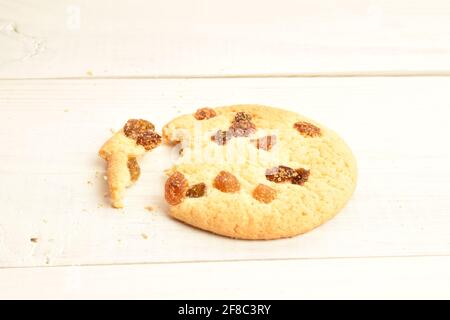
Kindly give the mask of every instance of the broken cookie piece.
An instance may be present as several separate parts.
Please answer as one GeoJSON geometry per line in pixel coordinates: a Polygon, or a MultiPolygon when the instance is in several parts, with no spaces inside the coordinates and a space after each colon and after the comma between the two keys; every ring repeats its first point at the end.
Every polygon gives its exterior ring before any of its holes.
{"type": "Polygon", "coordinates": [[[122,208],[125,189],[137,181],[140,175],[140,168],[137,159],[161,144],[161,136],[154,131],[154,125],[148,121],[140,119],[132,119],[127,121],[123,129],[113,135],[102,147],[99,152],[100,156],[107,161],[107,178],[112,205],[114,208],[122,208]]]}

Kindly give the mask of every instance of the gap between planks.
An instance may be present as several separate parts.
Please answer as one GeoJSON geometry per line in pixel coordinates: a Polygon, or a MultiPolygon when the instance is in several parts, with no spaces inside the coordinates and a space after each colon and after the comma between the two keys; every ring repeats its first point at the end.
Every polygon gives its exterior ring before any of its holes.
{"type": "Polygon", "coordinates": [[[446,77],[450,76],[450,70],[442,70],[438,71],[415,71],[411,72],[405,71],[351,72],[321,73],[287,74],[282,73],[278,74],[226,74],[222,75],[218,74],[211,74],[185,75],[181,74],[165,75],[122,75],[100,76],[66,77],[28,77],[12,78],[8,77],[4,78],[0,77],[0,81],[23,81],[62,80],[123,80],[150,79],[160,80],[196,79],[255,79],[260,78],[264,79],[279,78],[354,78],[361,77],[361,78],[372,77],[446,77]]]}
{"type": "Polygon", "coordinates": [[[354,261],[366,259],[375,260],[403,259],[430,258],[443,258],[450,257],[450,254],[424,254],[422,255],[411,255],[373,256],[359,256],[337,257],[313,257],[291,258],[272,258],[250,259],[236,259],[208,260],[166,261],[146,262],[127,262],[111,263],[65,264],[38,266],[24,266],[10,267],[6,266],[4,267],[0,266],[0,270],[15,269],[25,269],[48,268],[75,267],[96,267],[119,266],[163,265],[202,264],[236,263],[249,262],[280,262],[287,261],[285,262],[296,261],[332,261],[337,260],[354,261]]]}

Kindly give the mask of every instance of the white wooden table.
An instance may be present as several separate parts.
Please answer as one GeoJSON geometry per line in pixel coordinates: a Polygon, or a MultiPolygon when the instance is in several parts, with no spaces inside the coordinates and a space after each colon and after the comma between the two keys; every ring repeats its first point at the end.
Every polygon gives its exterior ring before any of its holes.
{"type": "Polygon", "coordinates": [[[441,298],[450,298],[450,125],[450,2],[443,0],[421,1],[316,1],[299,0],[263,1],[143,1],[24,1],[0,0],[0,298],[441,298]],[[201,106],[217,106],[237,103],[259,103],[287,108],[305,114],[335,129],[347,140],[358,158],[360,173],[358,189],[346,209],[329,223],[303,236],[292,239],[266,242],[230,240],[190,228],[167,217],[162,199],[162,170],[170,166],[169,148],[160,148],[144,159],[142,180],[128,191],[126,209],[113,211],[105,198],[104,165],[95,153],[103,141],[129,117],[147,117],[159,127],[179,113],[189,113],[201,106]],[[151,213],[145,207],[154,206],[151,213]]]}

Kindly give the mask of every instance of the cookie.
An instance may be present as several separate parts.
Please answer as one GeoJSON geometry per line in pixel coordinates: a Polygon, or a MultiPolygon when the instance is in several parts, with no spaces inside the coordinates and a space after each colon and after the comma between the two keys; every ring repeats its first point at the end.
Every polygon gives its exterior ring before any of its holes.
{"type": "Polygon", "coordinates": [[[228,237],[243,239],[275,239],[295,236],[312,230],[333,217],[345,206],[355,189],[357,177],[356,161],[350,149],[337,134],[316,122],[290,111],[257,105],[236,105],[212,109],[202,108],[192,114],[180,116],[163,127],[163,138],[166,143],[179,145],[183,151],[173,167],[167,173],[169,177],[165,185],[165,193],[171,216],[195,227],[228,237]]]}
{"type": "Polygon", "coordinates": [[[139,119],[130,119],[121,130],[113,135],[102,147],[99,152],[100,156],[107,161],[107,178],[112,206],[116,208],[122,208],[125,189],[137,181],[140,175],[140,167],[138,163],[138,159],[147,152],[157,147],[161,142],[161,136],[155,132],[155,128],[153,124],[145,120],[139,119]]]}

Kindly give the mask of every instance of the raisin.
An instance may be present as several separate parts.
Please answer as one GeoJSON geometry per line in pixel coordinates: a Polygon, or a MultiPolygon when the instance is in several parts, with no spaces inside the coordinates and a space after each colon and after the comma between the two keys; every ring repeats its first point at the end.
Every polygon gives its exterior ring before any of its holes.
{"type": "Polygon", "coordinates": [[[256,132],[256,125],[251,122],[252,118],[252,116],[251,115],[244,112],[238,112],[235,116],[235,117],[230,128],[231,134],[235,137],[247,137],[255,132],[256,132]]]}
{"type": "Polygon", "coordinates": [[[123,129],[126,136],[130,138],[135,140],[141,135],[144,133],[156,130],[153,124],[146,120],[140,119],[131,119],[129,120],[128,120],[123,129]]]}
{"type": "Polygon", "coordinates": [[[199,108],[194,115],[195,119],[200,120],[206,120],[212,118],[216,116],[216,112],[213,109],[209,108],[199,108]]]}
{"type": "Polygon", "coordinates": [[[205,195],[206,191],[206,184],[204,183],[200,183],[195,185],[194,185],[187,190],[186,195],[187,197],[194,198],[199,198],[205,195]]]}
{"type": "Polygon", "coordinates": [[[301,186],[305,184],[308,180],[310,175],[310,171],[302,168],[300,168],[296,170],[296,174],[292,179],[292,184],[301,185],[301,186]]]}
{"type": "Polygon", "coordinates": [[[148,151],[153,149],[158,146],[161,142],[161,136],[153,131],[149,131],[142,134],[137,137],[136,142],[137,144],[141,145],[148,151]]]}
{"type": "Polygon", "coordinates": [[[237,178],[232,174],[226,171],[221,171],[216,177],[213,182],[213,186],[219,190],[226,193],[231,193],[238,192],[240,189],[240,184],[237,178]]]}
{"type": "Polygon", "coordinates": [[[165,187],[165,198],[167,202],[171,205],[176,205],[180,204],[185,196],[186,192],[188,188],[188,182],[182,173],[176,172],[170,176],[166,182],[165,187]]]}
{"type": "Polygon", "coordinates": [[[321,136],[321,129],[318,127],[312,124],[307,122],[299,121],[294,124],[294,128],[299,131],[300,134],[307,137],[316,137],[321,136]]]}
{"type": "Polygon", "coordinates": [[[252,116],[250,114],[243,112],[239,112],[235,114],[234,122],[245,121],[250,121],[252,120],[252,116]]]}
{"type": "Polygon", "coordinates": [[[291,180],[297,174],[295,170],[289,167],[285,166],[279,166],[266,170],[265,176],[266,175],[267,180],[274,182],[279,183],[291,180]]]}
{"type": "Polygon", "coordinates": [[[230,131],[226,131],[218,130],[211,138],[211,140],[215,142],[219,145],[225,145],[232,137],[230,131]]]}
{"type": "Polygon", "coordinates": [[[254,190],[252,194],[255,199],[259,201],[267,204],[273,201],[276,197],[276,190],[270,187],[263,184],[259,184],[254,190]]]}
{"type": "Polygon", "coordinates": [[[276,144],[276,139],[278,138],[274,135],[270,135],[272,136],[266,136],[258,139],[254,139],[250,141],[251,143],[255,145],[256,148],[261,149],[268,151],[270,151],[275,144],[276,144]]]}
{"type": "Polygon", "coordinates": [[[247,137],[256,132],[256,127],[252,122],[248,121],[239,121],[233,123],[229,130],[234,137],[247,137]]]}
{"type": "Polygon", "coordinates": [[[130,174],[131,180],[133,182],[137,181],[140,175],[140,168],[138,163],[136,157],[129,157],[128,159],[128,163],[127,163],[130,174]]]}

